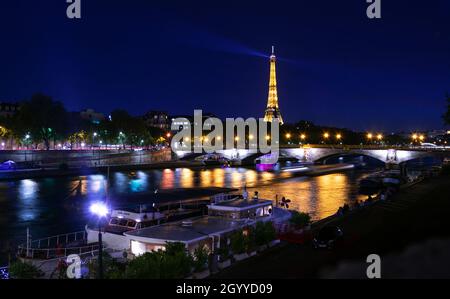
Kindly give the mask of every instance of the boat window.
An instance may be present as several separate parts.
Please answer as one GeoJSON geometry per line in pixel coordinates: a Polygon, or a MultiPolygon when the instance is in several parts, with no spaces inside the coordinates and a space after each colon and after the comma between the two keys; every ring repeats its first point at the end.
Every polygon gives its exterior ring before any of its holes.
{"type": "Polygon", "coordinates": [[[117,225],[122,226],[127,226],[127,224],[128,220],[126,219],[123,219],[119,220],[119,221],[117,225]]]}
{"type": "Polygon", "coordinates": [[[113,225],[117,225],[119,221],[117,218],[113,218],[110,220],[110,224],[113,225]]]}
{"type": "Polygon", "coordinates": [[[130,227],[135,227],[136,226],[136,222],[134,221],[129,221],[127,226],[130,227]]]}

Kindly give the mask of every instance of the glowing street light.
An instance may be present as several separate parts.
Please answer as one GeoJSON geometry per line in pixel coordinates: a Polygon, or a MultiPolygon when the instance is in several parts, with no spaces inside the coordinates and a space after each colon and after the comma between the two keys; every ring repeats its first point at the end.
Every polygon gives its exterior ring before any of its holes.
{"type": "Polygon", "coordinates": [[[418,139],[418,135],[417,134],[413,134],[412,137],[413,140],[417,140],[418,139]]]}
{"type": "Polygon", "coordinates": [[[382,134],[378,134],[377,136],[377,140],[380,141],[383,139],[383,135],[382,134]]]}
{"type": "Polygon", "coordinates": [[[236,142],[240,140],[241,139],[237,136],[236,135],[235,140],[236,142]]]}
{"type": "Polygon", "coordinates": [[[420,135],[419,138],[420,141],[424,141],[425,140],[425,136],[424,135],[420,135]]]}
{"type": "Polygon", "coordinates": [[[249,136],[249,140],[253,140],[254,138],[254,137],[251,133],[249,136]]]}
{"type": "Polygon", "coordinates": [[[306,135],[305,134],[301,134],[300,136],[301,140],[305,140],[306,139],[306,135]]]}
{"type": "Polygon", "coordinates": [[[99,248],[98,263],[99,269],[98,278],[101,279],[103,278],[103,256],[102,258],[103,253],[102,238],[101,226],[101,222],[102,218],[106,217],[109,213],[108,208],[104,203],[100,202],[96,202],[90,205],[90,212],[98,217],[98,238],[99,248]]]}
{"type": "Polygon", "coordinates": [[[90,212],[95,215],[99,217],[99,218],[106,217],[109,212],[107,207],[104,203],[100,202],[96,202],[90,205],[90,212]]]}
{"type": "Polygon", "coordinates": [[[265,138],[267,141],[271,139],[272,138],[268,135],[267,134],[265,138]]]}
{"type": "Polygon", "coordinates": [[[171,137],[171,133],[170,132],[166,134],[166,137],[169,138],[171,137]]]}
{"type": "Polygon", "coordinates": [[[341,140],[342,139],[342,135],[341,134],[337,134],[336,137],[337,140],[341,140]]]}
{"type": "Polygon", "coordinates": [[[289,133],[286,134],[286,139],[290,139],[291,138],[291,134],[289,133]]]}
{"type": "Polygon", "coordinates": [[[329,133],[324,133],[323,136],[326,140],[327,139],[329,138],[329,133]]]}

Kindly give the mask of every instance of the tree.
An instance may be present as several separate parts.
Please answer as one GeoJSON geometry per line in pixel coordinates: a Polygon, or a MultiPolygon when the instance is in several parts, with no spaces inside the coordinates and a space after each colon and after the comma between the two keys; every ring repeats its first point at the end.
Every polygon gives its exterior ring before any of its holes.
{"type": "Polygon", "coordinates": [[[54,100],[50,97],[42,94],[34,94],[30,100],[23,103],[20,108],[19,112],[13,117],[12,128],[18,136],[24,136],[28,135],[34,143],[38,143],[43,142],[46,149],[50,150],[50,142],[58,137],[63,137],[67,132],[67,124],[68,114],[62,103],[54,100]]]}
{"type": "Polygon", "coordinates": [[[125,277],[131,279],[156,279],[161,278],[169,279],[184,278],[191,272],[192,258],[188,253],[183,243],[171,242],[172,243],[167,243],[165,251],[147,252],[131,261],[129,263],[125,271],[125,277]]]}
{"type": "Polygon", "coordinates": [[[199,272],[206,269],[208,266],[208,258],[209,254],[207,249],[203,246],[200,246],[195,249],[194,254],[193,264],[194,270],[195,272],[199,272]]]}
{"type": "Polygon", "coordinates": [[[243,230],[237,230],[232,234],[230,238],[231,242],[231,248],[234,254],[239,254],[243,253],[247,251],[247,247],[248,239],[246,235],[245,237],[243,230]]]}
{"type": "Polygon", "coordinates": [[[443,116],[444,123],[447,125],[450,125],[450,94],[447,94],[446,96],[447,106],[447,110],[445,114],[443,116]]]}
{"type": "Polygon", "coordinates": [[[86,143],[88,139],[88,134],[84,131],[78,131],[80,132],[76,132],[70,135],[68,138],[70,145],[71,150],[73,146],[77,144],[86,143]]]}
{"type": "Polygon", "coordinates": [[[302,228],[310,224],[311,220],[310,214],[301,212],[293,211],[290,219],[290,223],[294,225],[298,228],[302,228]]]}
{"type": "Polygon", "coordinates": [[[18,260],[18,261],[12,263],[9,268],[9,273],[11,278],[16,279],[32,279],[41,277],[44,274],[37,267],[29,263],[18,260]]]}
{"type": "Polygon", "coordinates": [[[132,146],[139,146],[150,145],[153,141],[153,140],[148,130],[147,130],[145,122],[140,118],[131,116],[127,111],[123,110],[114,110],[111,114],[111,121],[108,125],[108,131],[112,140],[116,144],[121,144],[124,148],[126,143],[132,146]]]}

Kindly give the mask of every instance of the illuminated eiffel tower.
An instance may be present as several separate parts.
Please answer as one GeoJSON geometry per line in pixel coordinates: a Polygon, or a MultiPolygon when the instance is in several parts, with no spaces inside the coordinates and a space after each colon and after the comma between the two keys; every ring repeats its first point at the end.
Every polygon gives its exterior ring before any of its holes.
{"type": "Polygon", "coordinates": [[[264,121],[268,122],[272,122],[274,119],[278,118],[281,124],[283,124],[283,121],[279,107],[278,100],[277,90],[276,69],[276,57],[274,53],[274,48],[272,45],[272,54],[270,57],[270,72],[269,91],[267,107],[265,111],[264,121]]]}

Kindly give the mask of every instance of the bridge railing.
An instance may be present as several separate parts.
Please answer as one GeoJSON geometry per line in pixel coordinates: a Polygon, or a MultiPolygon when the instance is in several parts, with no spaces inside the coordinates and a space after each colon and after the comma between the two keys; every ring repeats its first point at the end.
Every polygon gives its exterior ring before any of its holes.
{"type": "Polygon", "coordinates": [[[389,149],[402,150],[428,151],[450,151],[450,147],[436,146],[418,146],[412,145],[408,146],[400,145],[351,145],[329,144],[307,144],[303,145],[282,145],[281,148],[313,148],[339,149],[348,150],[356,149],[363,150],[389,149]]]}

